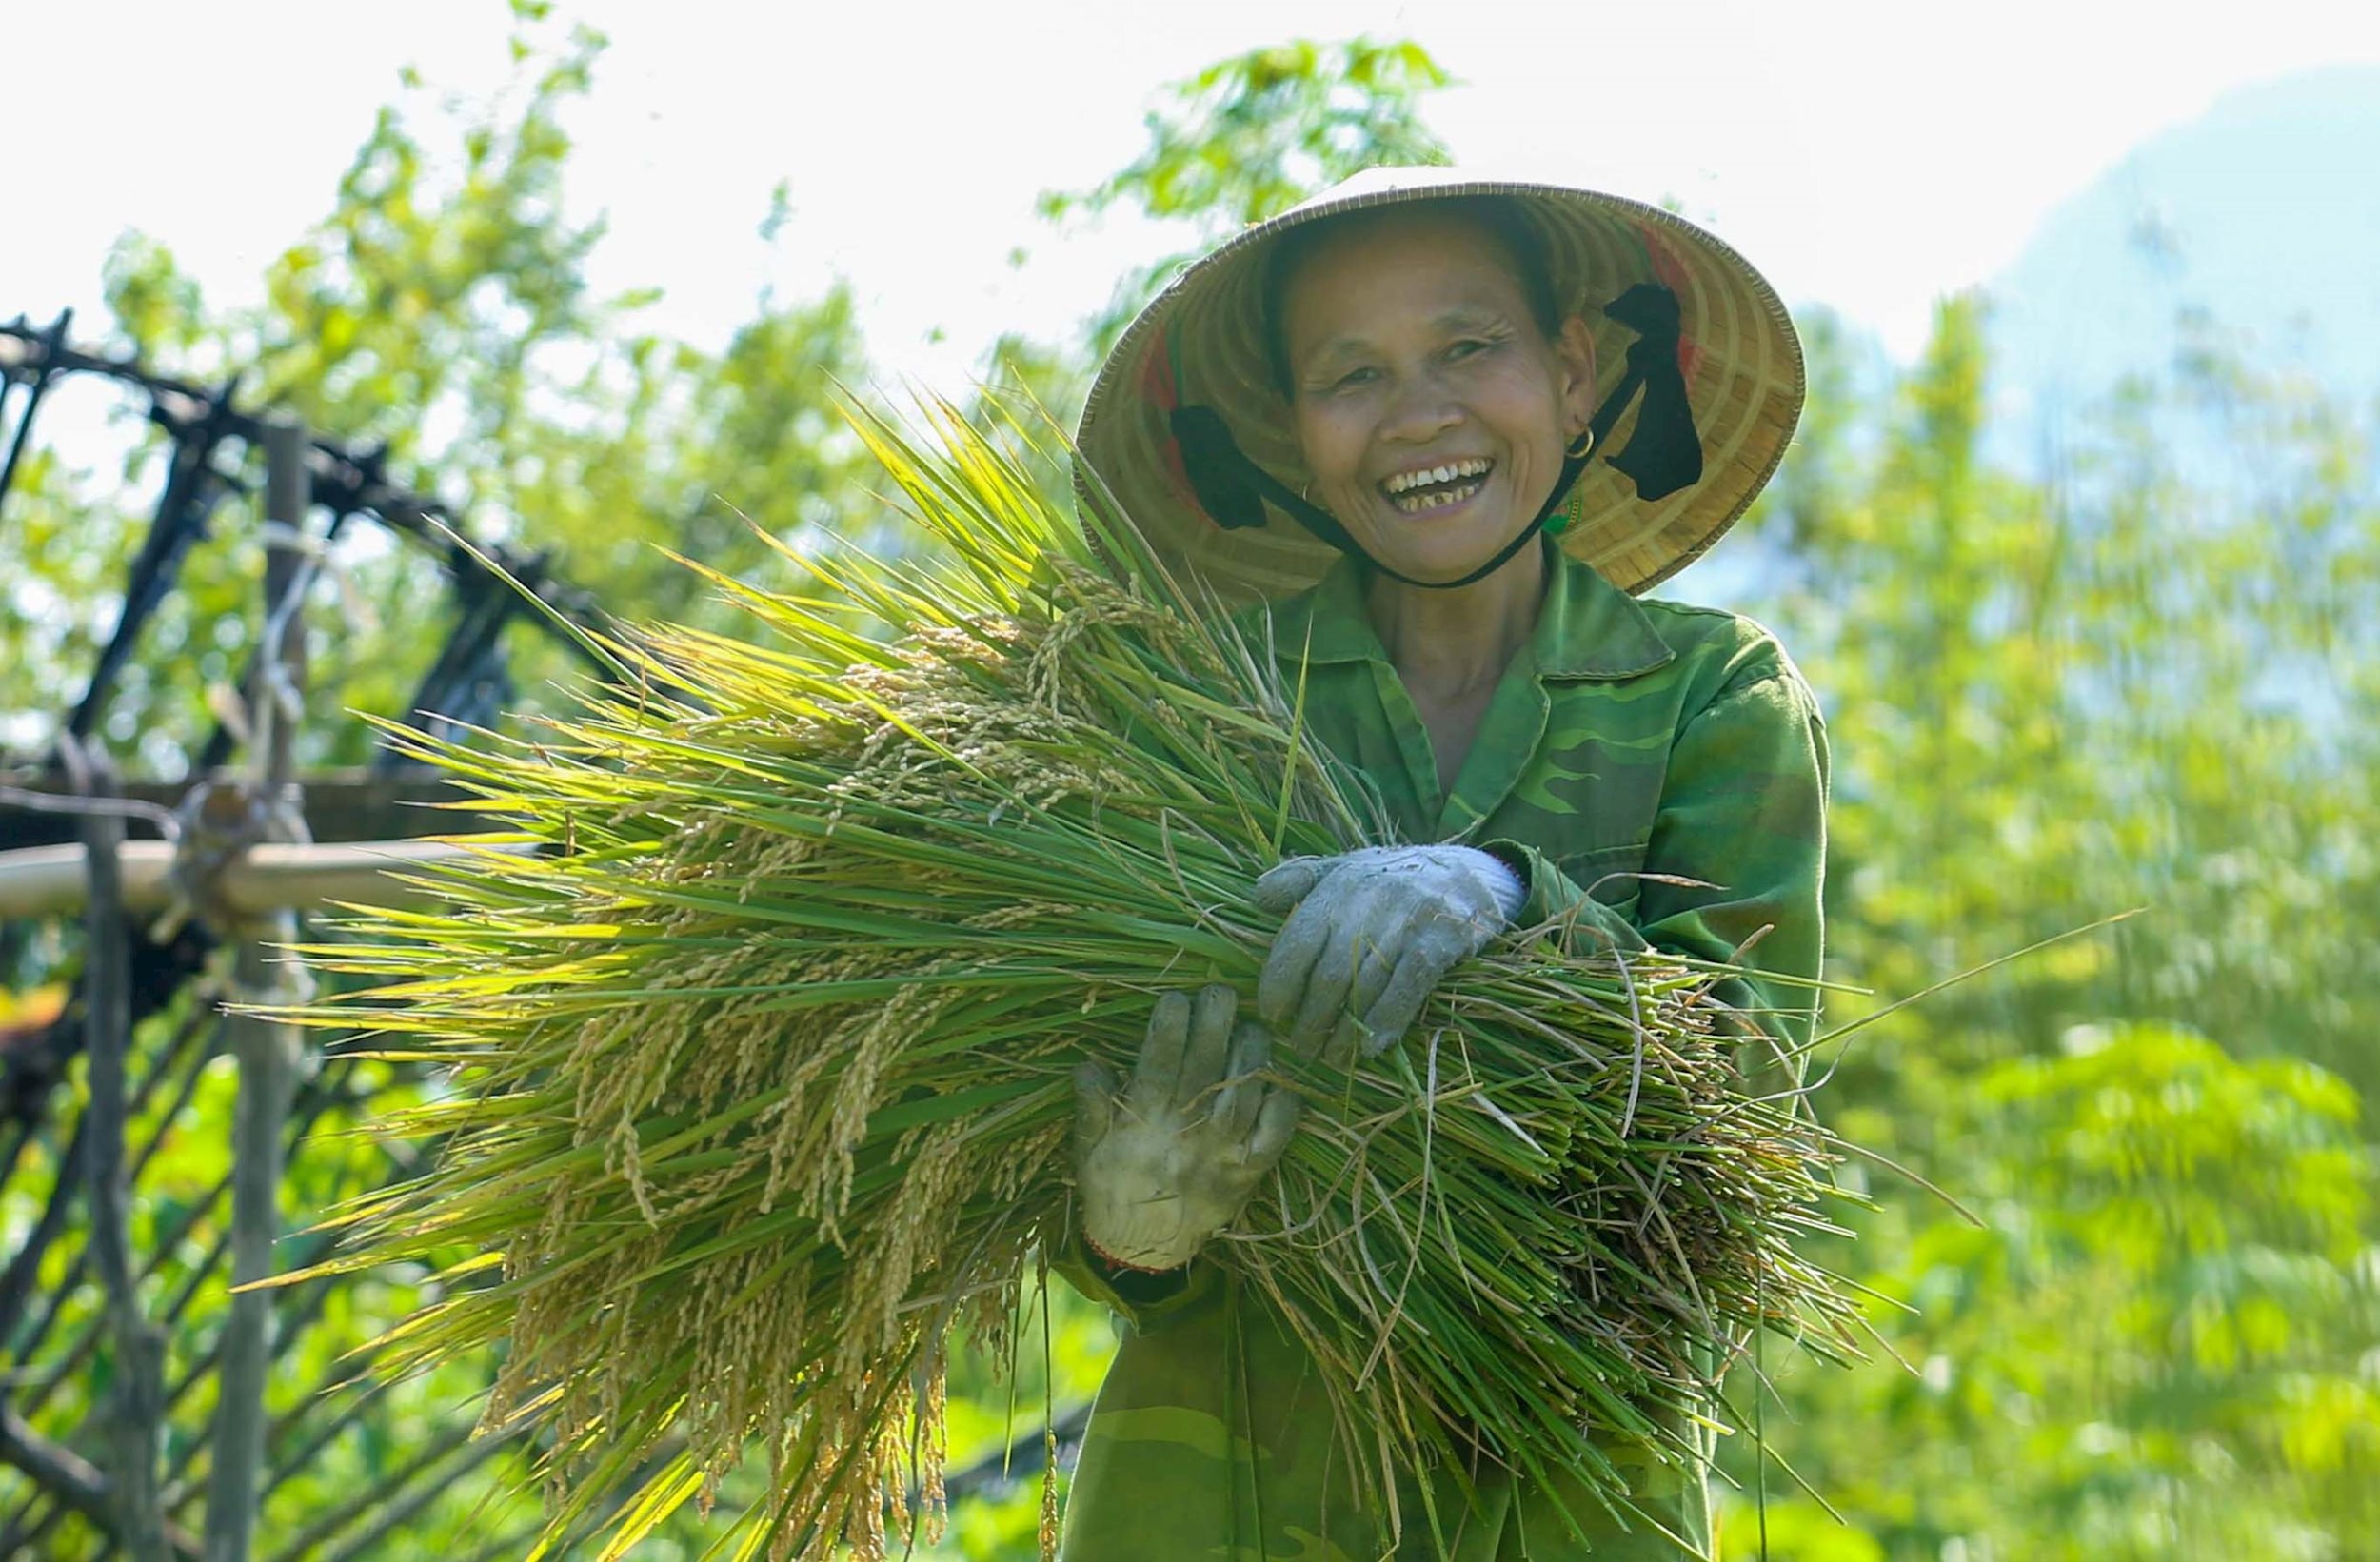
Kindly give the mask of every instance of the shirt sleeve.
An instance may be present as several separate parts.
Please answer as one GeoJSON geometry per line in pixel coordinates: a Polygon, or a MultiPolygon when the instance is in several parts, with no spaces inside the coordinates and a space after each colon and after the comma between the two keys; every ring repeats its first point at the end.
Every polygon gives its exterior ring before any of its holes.
{"type": "MultiPolygon", "coordinates": [[[[1521,872],[1528,891],[1520,921],[1560,927],[1569,941],[1597,940],[1627,950],[1652,947],[1741,967],[1747,975],[1719,982],[1714,995],[1796,1058],[1813,1036],[1823,939],[1821,907],[1829,759],[1822,719],[1810,690],[1780,652],[1772,651],[1744,667],[1721,693],[1681,725],[1675,741],[1644,861],[1643,879],[1633,919],[1596,900],[1539,851],[1517,842],[1494,841],[1487,846],[1521,872]],[[1698,885],[1664,882],[1661,878],[1698,881],[1698,885]]],[[[1746,1076],[1755,1078],[1775,1056],[1772,1046],[1744,1060],[1746,1076]]]]}
{"type": "Polygon", "coordinates": [[[1112,1310],[1140,1335],[1162,1328],[1168,1319],[1200,1305],[1214,1290],[1220,1274],[1219,1265],[1195,1258],[1180,1268],[1155,1274],[1112,1266],[1091,1249],[1077,1222],[1070,1221],[1061,1241],[1050,1254],[1050,1267],[1085,1298],[1112,1310]]]}

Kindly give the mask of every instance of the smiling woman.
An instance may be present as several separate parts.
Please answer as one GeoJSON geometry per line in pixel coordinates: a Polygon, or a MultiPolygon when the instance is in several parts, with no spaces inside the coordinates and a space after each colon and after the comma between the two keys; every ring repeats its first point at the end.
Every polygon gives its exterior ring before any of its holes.
{"type": "Polygon", "coordinates": [[[1587,435],[1596,391],[1594,345],[1583,319],[1557,319],[1531,301],[1532,287],[1514,247],[1480,221],[1475,202],[1389,208],[1302,230],[1270,269],[1276,311],[1269,323],[1279,349],[1290,425],[1314,479],[1312,495],[1339,520],[1368,558],[1422,583],[1455,582],[1500,553],[1543,509],[1561,472],[1566,448],[1587,435]]]}
{"type": "Polygon", "coordinates": [[[1515,226],[1500,204],[1475,200],[1388,208],[1294,232],[1268,267],[1268,293],[1290,424],[1314,480],[1307,493],[1339,519],[1360,556],[1378,565],[1372,592],[1376,623],[1430,737],[1440,786],[1452,786],[1503,669],[1532,621],[1546,577],[1542,552],[1521,545],[1546,512],[1569,454],[1586,455],[1596,389],[1594,343],[1582,319],[1558,317],[1534,245],[1509,236],[1515,226]],[[1471,580],[1459,592],[1439,584],[1471,580]]]}
{"type": "MultiPolygon", "coordinates": [[[[1080,433],[1081,487],[1113,492],[1169,564],[1246,603],[1240,622],[1301,695],[1304,729],[1372,787],[1385,840],[1338,857],[1286,860],[1257,881],[1257,901],[1287,915],[1260,974],[1252,1021],[1224,987],[1160,1004],[1141,1066],[1234,1103],[1253,1101],[1275,1045],[1350,1060],[1398,1044],[1442,977],[1503,934],[1733,962],[1744,975],[1720,984],[1755,1093],[1792,1087],[1815,1016],[1827,755],[1815,702],[1773,637],[1740,616],[1633,597],[1710,545],[1760,489],[1785,448],[1802,399],[1800,356],[1786,314],[1758,274],[1708,234],[1636,202],[1552,186],[1483,182],[1450,169],[1378,169],[1242,235],[1185,271],[1124,333],[1101,374],[1080,433]]],[[[1713,1555],[1715,1543],[1694,1418],[1664,1420],[1657,1441],[1581,1436],[1574,1479],[1525,1479],[1486,1460],[1364,1504],[1346,1463],[1363,1441],[1333,1424],[1310,1357],[1262,1296],[1199,1252],[1236,1216],[1293,1135],[1281,1118],[1213,1137],[1120,1108],[1115,1078],[1093,1069],[1080,1078],[1079,1221],[1060,1268],[1129,1325],[1087,1431],[1064,1530],[1069,1558],[1642,1558],[1713,1555]],[[1588,1471],[1628,1472],[1625,1500],[1598,1501],[1588,1471]]]]}

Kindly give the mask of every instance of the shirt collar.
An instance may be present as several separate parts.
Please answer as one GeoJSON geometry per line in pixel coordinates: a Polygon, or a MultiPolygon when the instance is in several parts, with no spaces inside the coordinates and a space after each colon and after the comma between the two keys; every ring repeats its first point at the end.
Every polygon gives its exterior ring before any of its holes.
{"type": "MultiPolygon", "coordinates": [[[[1614,680],[1642,675],[1674,661],[1675,652],[1663,642],[1640,605],[1587,564],[1548,544],[1550,579],[1529,647],[1539,678],[1614,680]]],[[[1312,664],[1369,660],[1386,662],[1388,656],[1369,619],[1359,561],[1342,556],[1313,589],[1275,610],[1274,630],[1277,653],[1294,661],[1301,650],[1312,664]]]]}

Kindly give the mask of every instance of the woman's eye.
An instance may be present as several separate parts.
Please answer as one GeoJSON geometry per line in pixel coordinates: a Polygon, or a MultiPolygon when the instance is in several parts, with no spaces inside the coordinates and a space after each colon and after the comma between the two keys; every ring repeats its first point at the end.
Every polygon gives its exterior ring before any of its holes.
{"type": "Polygon", "coordinates": [[[1359,388],[1368,385],[1377,377],[1377,371],[1370,368],[1359,368],[1350,371],[1335,380],[1330,387],[1335,393],[1359,388]]]}
{"type": "Polygon", "coordinates": [[[1492,345],[1484,340],[1467,339],[1453,344],[1448,349],[1447,356],[1450,360],[1459,360],[1488,350],[1492,345]]]}

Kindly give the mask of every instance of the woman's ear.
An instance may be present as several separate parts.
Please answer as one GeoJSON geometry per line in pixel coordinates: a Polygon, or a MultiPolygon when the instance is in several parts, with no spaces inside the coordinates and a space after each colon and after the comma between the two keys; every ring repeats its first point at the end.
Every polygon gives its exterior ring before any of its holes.
{"type": "Polygon", "coordinates": [[[1592,331],[1583,316],[1574,315],[1565,320],[1553,344],[1562,375],[1561,391],[1566,434],[1574,439],[1588,428],[1599,402],[1595,344],[1592,331]]]}

